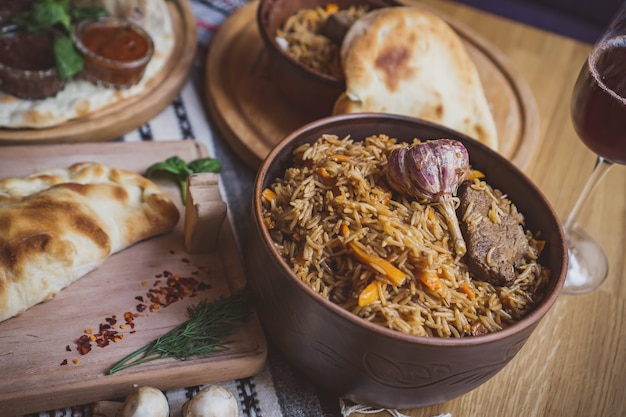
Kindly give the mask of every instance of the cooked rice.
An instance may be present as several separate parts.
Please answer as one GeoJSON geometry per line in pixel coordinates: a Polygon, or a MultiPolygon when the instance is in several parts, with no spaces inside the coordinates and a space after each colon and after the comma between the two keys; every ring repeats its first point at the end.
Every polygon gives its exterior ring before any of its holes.
{"type": "Polygon", "coordinates": [[[283,26],[277,32],[277,42],[291,57],[312,69],[337,78],[343,78],[343,73],[340,56],[340,48],[328,38],[319,32],[331,13],[346,13],[353,21],[365,14],[368,6],[359,5],[338,11],[332,11],[327,8],[318,7],[314,9],[302,9],[288,18],[283,26]]]}
{"type": "MultiPolygon", "coordinates": [[[[509,287],[496,287],[486,282],[472,279],[472,273],[467,265],[455,257],[446,221],[432,205],[392,195],[386,184],[384,174],[388,154],[396,147],[407,145],[383,135],[372,136],[360,141],[325,134],[312,145],[306,144],[294,150],[294,165],[286,170],[283,178],[279,178],[269,187],[275,194],[275,198],[265,201],[264,218],[278,251],[291,266],[296,275],[322,296],[364,319],[398,331],[421,336],[460,337],[501,330],[526,315],[541,298],[549,277],[549,271],[536,262],[543,246],[527,231],[530,250],[518,270],[515,284],[509,287]],[[362,248],[385,259],[404,272],[408,277],[401,286],[392,285],[381,272],[358,261],[346,244],[355,239],[362,248]],[[373,280],[377,281],[378,300],[360,308],[357,300],[361,291],[373,280]],[[439,289],[431,290],[419,279],[420,270],[435,272],[441,284],[439,289]],[[342,235],[341,225],[349,226],[348,234],[342,235]]],[[[505,201],[505,208],[522,222],[522,216],[504,195],[494,191],[492,198],[505,201]]],[[[464,213],[473,222],[482,221],[477,213],[464,213]]],[[[474,187],[486,187],[483,181],[475,180],[474,187]]],[[[501,208],[492,209],[494,217],[501,208]]]]}

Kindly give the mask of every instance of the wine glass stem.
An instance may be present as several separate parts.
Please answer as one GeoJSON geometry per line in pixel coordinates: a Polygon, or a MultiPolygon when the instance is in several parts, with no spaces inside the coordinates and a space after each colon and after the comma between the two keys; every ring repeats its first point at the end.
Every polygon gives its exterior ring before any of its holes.
{"type": "Polygon", "coordinates": [[[564,228],[566,232],[577,225],[580,214],[588,201],[592,192],[604,177],[613,164],[612,162],[607,160],[602,157],[598,156],[594,168],[583,189],[568,216],[564,224],[564,228]]]}

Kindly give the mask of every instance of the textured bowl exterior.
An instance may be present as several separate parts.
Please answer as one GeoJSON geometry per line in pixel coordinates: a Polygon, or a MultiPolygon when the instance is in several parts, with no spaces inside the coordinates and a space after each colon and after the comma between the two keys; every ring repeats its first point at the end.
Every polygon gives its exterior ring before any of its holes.
{"type": "MultiPolygon", "coordinates": [[[[269,65],[273,78],[282,94],[294,105],[316,117],[331,116],[334,102],[345,89],[345,83],[343,79],[339,79],[312,69],[292,58],[280,48],[275,39],[277,31],[287,19],[301,9],[312,9],[318,7],[323,7],[330,2],[326,0],[260,0],[257,10],[257,24],[261,37],[268,53],[269,65]]],[[[397,2],[390,0],[337,0],[331,2],[338,5],[340,9],[345,9],[353,5],[368,4],[372,9],[396,5],[397,2]]]]}
{"type": "Polygon", "coordinates": [[[401,116],[355,114],[318,120],[289,135],[272,150],[259,169],[255,183],[251,227],[247,251],[248,278],[255,296],[257,310],[268,337],[290,363],[319,386],[340,397],[371,406],[390,408],[415,408],[443,402],[467,393],[485,382],[506,366],[520,350],[539,322],[553,305],[561,290],[567,268],[565,240],[558,218],[546,199],[532,182],[510,162],[478,142],[452,130],[420,120],[401,116]],[[525,216],[527,226],[534,230],[541,230],[547,243],[541,261],[552,270],[552,276],[546,295],[540,305],[524,319],[502,331],[487,335],[461,339],[430,338],[407,335],[375,325],[357,317],[318,295],[300,280],[276,251],[262,220],[261,192],[291,164],[292,150],[302,143],[315,141],[322,133],[352,136],[356,141],[368,135],[384,133],[400,140],[446,138],[461,140],[469,150],[471,166],[485,173],[490,184],[506,193],[525,216]]]}

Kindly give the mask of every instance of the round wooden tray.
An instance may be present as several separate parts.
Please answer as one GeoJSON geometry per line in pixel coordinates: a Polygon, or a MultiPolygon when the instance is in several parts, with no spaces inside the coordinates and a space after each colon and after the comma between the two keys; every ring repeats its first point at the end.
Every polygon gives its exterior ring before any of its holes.
{"type": "MultiPolygon", "coordinates": [[[[257,1],[253,1],[244,6],[227,19],[212,40],[207,59],[206,78],[206,96],[213,121],[226,140],[248,165],[256,169],[274,145],[292,131],[317,118],[291,105],[278,92],[269,69],[269,54],[265,49],[257,29],[256,18],[257,1]]],[[[478,69],[483,86],[494,116],[499,137],[500,153],[522,169],[528,166],[537,144],[539,133],[539,118],[536,103],[529,88],[505,55],[462,24],[436,12],[457,31],[478,69]]]]}
{"type": "Polygon", "coordinates": [[[87,116],[74,119],[53,127],[41,129],[0,129],[0,145],[19,144],[61,143],[109,141],[137,128],[158,115],[178,94],[187,80],[196,50],[197,42],[196,20],[188,0],[167,1],[176,41],[170,58],[154,80],[152,88],[137,96],[126,99],[97,111],[87,116]]]}

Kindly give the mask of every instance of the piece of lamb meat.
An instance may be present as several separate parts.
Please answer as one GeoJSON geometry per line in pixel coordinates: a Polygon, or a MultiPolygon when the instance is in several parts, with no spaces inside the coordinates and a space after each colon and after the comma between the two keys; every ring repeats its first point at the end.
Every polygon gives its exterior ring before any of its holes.
{"type": "MultiPolygon", "coordinates": [[[[459,187],[457,195],[460,200],[459,213],[460,227],[466,241],[468,262],[471,271],[475,279],[489,282],[496,286],[508,286],[512,285],[516,277],[515,269],[528,251],[528,243],[522,226],[516,218],[508,212],[509,207],[500,201],[496,202],[501,209],[499,214],[500,222],[495,224],[488,215],[494,200],[486,191],[472,188],[473,181],[465,181],[459,187]],[[472,205],[472,213],[481,217],[480,221],[472,221],[472,216],[465,216],[466,210],[472,205]],[[489,252],[493,247],[493,251],[489,252]]],[[[501,193],[490,188],[492,194],[499,198],[501,193]]]]}
{"type": "Polygon", "coordinates": [[[330,39],[336,46],[341,46],[344,38],[354,21],[352,17],[346,13],[338,12],[330,15],[320,29],[320,33],[330,39]]]}

